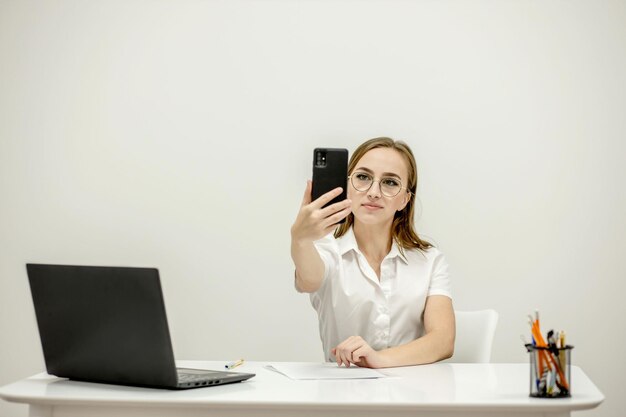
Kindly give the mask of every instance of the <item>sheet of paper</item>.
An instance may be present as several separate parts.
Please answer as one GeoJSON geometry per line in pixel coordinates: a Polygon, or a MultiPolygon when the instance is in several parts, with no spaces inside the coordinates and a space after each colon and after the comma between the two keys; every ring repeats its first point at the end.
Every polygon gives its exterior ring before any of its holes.
{"type": "Polygon", "coordinates": [[[348,368],[344,366],[339,367],[334,363],[278,363],[265,366],[268,369],[283,374],[291,379],[298,380],[336,379],[359,379],[378,378],[385,377],[385,375],[373,369],[354,366],[348,368]]]}

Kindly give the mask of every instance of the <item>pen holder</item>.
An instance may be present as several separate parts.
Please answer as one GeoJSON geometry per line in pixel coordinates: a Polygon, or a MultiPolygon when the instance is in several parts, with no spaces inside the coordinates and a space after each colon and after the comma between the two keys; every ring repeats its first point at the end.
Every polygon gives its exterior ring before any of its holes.
{"type": "Polygon", "coordinates": [[[571,396],[571,375],[570,371],[571,353],[573,346],[567,345],[561,348],[553,347],[540,347],[529,344],[524,345],[529,353],[530,363],[530,396],[541,398],[562,398],[571,396]]]}

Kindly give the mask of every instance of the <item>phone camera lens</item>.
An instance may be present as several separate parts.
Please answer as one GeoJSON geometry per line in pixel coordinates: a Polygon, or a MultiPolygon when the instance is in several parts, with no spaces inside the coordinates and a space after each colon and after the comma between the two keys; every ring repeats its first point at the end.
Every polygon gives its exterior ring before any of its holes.
{"type": "Polygon", "coordinates": [[[324,151],[316,151],[315,154],[315,165],[318,167],[322,168],[326,166],[326,152],[324,151]]]}

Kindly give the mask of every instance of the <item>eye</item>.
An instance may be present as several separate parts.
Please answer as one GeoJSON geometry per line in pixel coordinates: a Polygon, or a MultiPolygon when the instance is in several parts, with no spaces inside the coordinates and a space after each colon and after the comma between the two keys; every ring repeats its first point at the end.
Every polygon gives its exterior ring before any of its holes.
{"type": "Polygon", "coordinates": [[[400,182],[393,178],[383,178],[381,181],[382,184],[389,187],[396,187],[400,186],[400,182]]]}
{"type": "Polygon", "coordinates": [[[371,178],[368,174],[364,173],[356,173],[355,176],[356,179],[360,181],[367,181],[371,180],[371,178]]]}

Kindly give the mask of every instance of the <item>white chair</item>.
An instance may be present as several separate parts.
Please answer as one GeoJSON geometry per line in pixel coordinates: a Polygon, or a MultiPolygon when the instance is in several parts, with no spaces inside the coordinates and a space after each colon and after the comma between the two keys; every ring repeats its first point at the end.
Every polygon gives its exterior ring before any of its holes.
{"type": "Polygon", "coordinates": [[[492,309],[476,311],[455,311],[456,323],[456,332],[455,347],[453,356],[442,362],[467,363],[486,363],[490,362],[492,348],[492,344],[498,320],[498,313],[492,309]]]}

